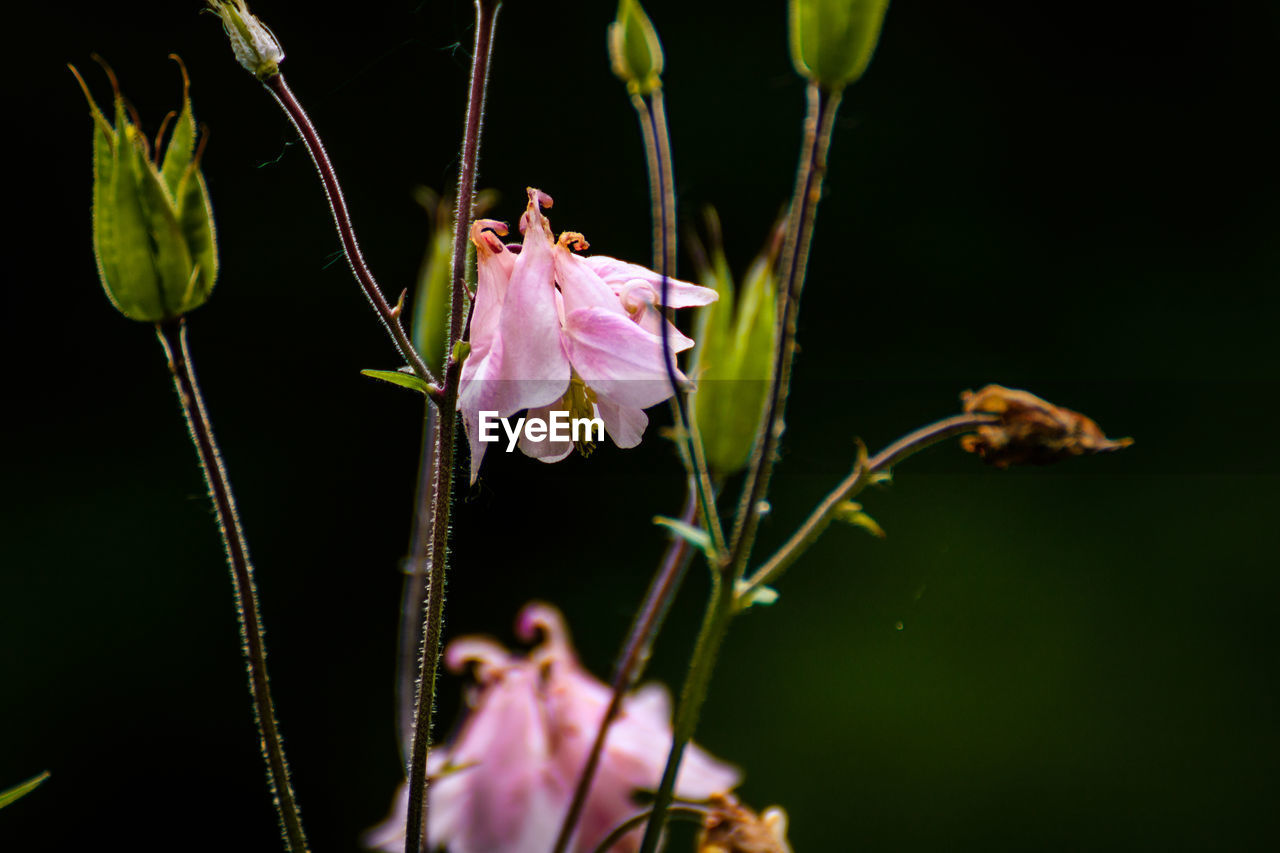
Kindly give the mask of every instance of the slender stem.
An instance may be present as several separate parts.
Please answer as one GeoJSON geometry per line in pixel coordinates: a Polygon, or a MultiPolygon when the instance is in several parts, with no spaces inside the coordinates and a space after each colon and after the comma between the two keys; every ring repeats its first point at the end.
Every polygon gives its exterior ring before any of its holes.
{"type": "Polygon", "coordinates": [[[739,587],[738,601],[745,601],[757,589],[772,582],[796,561],[832,522],[839,506],[859,493],[875,474],[887,471],[899,462],[937,443],[1000,420],[999,415],[981,414],[965,414],[944,419],[919,429],[901,438],[869,460],[861,453],[858,463],[850,474],[831,491],[784,545],[739,587]]]}
{"type": "MultiPolygon", "coordinates": [[[[658,219],[655,231],[654,259],[662,276],[660,302],[664,307],[668,301],[669,279],[674,272],[676,237],[674,188],[669,138],[660,88],[651,93],[647,101],[638,95],[633,95],[632,102],[640,117],[649,173],[652,212],[658,219]]],[[[669,324],[665,322],[660,324],[661,346],[667,375],[673,390],[672,404],[675,416],[684,438],[684,459],[694,481],[703,523],[708,531],[716,554],[728,557],[723,531],[715,501],[715,495],[697,427],[689,414],[684,383],[680,381],[674,357],[669,349],[669,324]]]]}
{"type": "Polygon", "coordinates": [[[229,565],[260,746],[267,766],[267,778],[287,848],[292,853],[305,853],[308,848],[299,810],[290,781],[290,774],[270,692],[264,631],[247,543],[238,515],[225,464],[216,441],[189,352],[185,320],[179,318],[156,326],[211,497],[229,565]]]}
{"type": "Polygon", "coordinates": [[[645,832],[641,853],[654,853],[659,843],[683,753],[695,730],[718,653],[736,609],[735,587],[750,556],[762,501],[767,492],[778,439],[782,432],[791,366],[795,351],[796,319],[815,216],[840,94],[820,90],[816,85],[809,88],[804,142],[792,205],[788,240],[781,267],[783,284],[780,340],[775,355],[772,387],[766,415],[761,425],[728,552],[713,574],[713,592],[682,691],[676,715],[672,747],[654,805],[654,815],[645,832]]]}
{"type": "Polygon", "coordinates": [[[652,247],[652,264],[655,269],[661,270],[666,256],[663,248],[664,218],[663,183],[662,176],[663,170],[659,155],[659,150],[648,102],[639,93],[632,93],[630,97],[631,103],[637,114],[645,150],[651,209],[652,247]]]}
{"type": "Polygon", "coordinates": [[[443,622],[443,609],[451,510],[458,386],[462,365],[453,355],[456,342],[464,327],[467,302],[465,296],[466,248],[473,203],[480,135],[496,18],[501,5],[500,0],[476,0],[476,40],[474,49],[456,214],[449,330],[444,381],[435,428],[435,464],[432,479],[432,533],[430,542],[428,587],[423,616],[423,634],[413,732],[408,771],[408,808],[405,844],[406,853],[431,850],[428,835],[427,768],[443,622]]]}
{"type": "Polygon", "coordinates": [[[427,365],[414,347],[401,322],[400,305],[393,308],[387,301],[380,287],[374,279],[360,250],[337,176],[318,134],[305,111],[287,84],[283,75],[278,73],[264,80],[264,84],[288,116],[304,143],[316,167],[322,181],[344,252],[354,276],[392,338],[401,355],[417,376],[432,386],[436,386],[436,381],[427,365]]]}
{"type": "Polygon", "coordinates": [[[735,579],[740,577],[750,556],[759,519],[760,505],[767,494],[778,443],[782,433],[792,365],[796,348],[797,317],[809,250],[834,122],[841,95],[810,84],[808,91],[808,111],[804,125],[804,142],[791,209],[790,223],[780,271],[783,284],[780,339],[775,354],[772,382],[766,417],[762,420],[737,515],[730,550],[735,579]]]}
{"type": "Polygon", "coordinates": [[[676,778],[685,749],[693,736],[714,668],[717,656],[735,612],[734,586],[725,565],[712,574],[712,592],[681,693],[673,728],[673,739],[662,779],[655,796],[652,819],[648,822],[639,853],[656,853],[673,798],[676,778]]]}
{"type": "Polygon", "coordinates": [[[417,487],[415,491],[415,509],[408,555],[405,559],[397,675],[397,715],[403,761],[407,772],[414,728],[419,658],[423,637],[423,616],[427,583],[430,573],[429,547],[433,514],[433,484],[436,444],[435,425],[438,420],[438,413],[432,404],[425,407],[417,487]]]}
{"type": "MultiPolygon", "coordinates": [[[[563,853],[567,848],[586,802],[610,728],[619,715],[625,695],[636,683],[649,659],[654,641],[691,562],[693,551],[683,537],[673,537],[653,578],[644,600],[633,622],[614,672],[609,704],[599,724],[594,742],[578,781],[570,807],[565,817],[553,853],[563,853]]],[[[695,486],[690,482],[681,519],[687,523],[693,522],[697,509],[695,486]]]]}
{"type": "MultiPolygon", "coordinates": [[[[469,317],[458,303],[466,297],[465,279],[470,226],[473,219],[478,158],[495,24],[502,0],[475,0],[477,20],[475,45],[468,97],[468,106],[461,155],[461,162],[454,218],[454,234],[451,270],[453,282],[449,338],[451,350],[454,342],[461,338],[465,322],[469,317]]],[[[452,358],[450,351],[445,358],[452,358]]]]}
{"type": "Polygon", "coordinates": [[[677,239],[673,163],[662,88],[657,88],[650,94],[649,103],[653,122],[654,138],[658,147],[657,157],[661,171],[661,183],[663,250],[663,270],[674,276],[677,263],[677,239]]]}

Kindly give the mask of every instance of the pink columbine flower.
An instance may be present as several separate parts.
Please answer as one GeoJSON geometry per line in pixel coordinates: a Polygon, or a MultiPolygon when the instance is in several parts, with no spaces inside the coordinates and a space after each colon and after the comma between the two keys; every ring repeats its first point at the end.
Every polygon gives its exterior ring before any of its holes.
{"type": "MultiPolygon", "coordinates": [[[[480,411],[495,411],[502,419],[527,408],[530,417],[549,419],[551,410],[567,411],[571,417],[599,417],[616,445],[623,448],[638,445],[648,421],[643,410],[672,396],[661,344],[661,276],[643,267],[604,256],[583,257],[574,251],[589,248],[581,234],[566,231],[556,241],[541,208],[553,205],[547,194],[529,187],[527,209],[519,221],[524,241],[519,247],[504,245],[505,224],[481,219],[472,225],[471,238],[477,249],[477,291],[471,324],[470,353],[463,366],[458,401],[471,446],[471,481],[475,481],[486,446],[479,434],[480,411]]],[[[719,298],[714,290],[668,278],[669,307],[705,305],[719,298]]],[[[550,462],[565,458],[574,448],[573,442],[522,442],[525,454],[550,462]]],[[[692,346],[694,342],[669,325],[668,349],[673,355],[692,346]]]]}
{"type": "MultiPolygon", "coordinates": [[[[525,641],[542,640],[527,656],[512,653],[487,638],[459,638],[446,648],[445,663],[455,673],[472,663],[477,684],[468,697],[469,711],[452,743],[431,753],[429,836],[433,845],[455,853],[527,853],[552,849],[610,697],[610,689],[585,671],[577,660],[560,613],[549,605],[526,605],[517,622],[517,633],[525,641]]],[[[620,717],[613,723],[581,820],[569,849],[573,853],[591,853],[615,827],[644,810],[632,799],[638,791],[657,788],[671,744],[670,699],[664,687],[651,683],[626,698],[620,717]]],[[[685,753],[675,790],[678,797],[700,801],[728,791],[740,783],[740,772],[691,744],[685,753]]],[[[403,849],[408,790],[402,785],[393,814],[364,838],[370,848],[397,852],[403,849]]],[[[635,853],[642,836],[638,830],[612,846],[611,853],[635,853]]]]}

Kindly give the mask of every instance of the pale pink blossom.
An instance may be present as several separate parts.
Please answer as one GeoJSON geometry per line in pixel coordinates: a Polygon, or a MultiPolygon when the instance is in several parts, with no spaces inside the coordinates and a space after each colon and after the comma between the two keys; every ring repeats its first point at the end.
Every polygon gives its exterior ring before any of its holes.
{"type": "MultiPolygon", "coordinates": [[[[473,664],[476,684],[468,699],[469,710],[453,742],[431,753],[429,836],[433,845],[455,853],[541,853],[552,849],[610,697],[610,688],[587,673],[578,662],[559,611],[545,604],[530,604],[520,613],[516,632],[525,641],[542,640],[527,656],[510,653],[491,639],[462,638],[449,644],[444,662],[455,673],[473,664]]],[[[670,701],[665,687],[651,683],[627,697],[609,735],[580,823],[569,849],[571,853],[591,853],[613,828],[644,810],[634,801],[635,792],[657,788],[671,744],[670,701]]],[[[740,772],[691,744],[685,753],[675,790],[678,797],[699,801],[728,791],[740,783],[740,772]]],[[[393,814],[365,837],[368,847],[397,852],[403,849],[408,792],[402,785],[393,814]]],[[[635,853],[642,835],[635,831],[613,846],[610,853],[635,853]]]]}
{"type": "MultiPolygon", "coordinates": [[[[583,257],[575,252],[589,247],[582,235],[566,231],[556,240],[541,209],[553,205],[550,196],[530,187],[527,208],[519,223],[524,238],[520,247],[504,245],[505,224],[481,219],[472,226],[471,238],[477,249],[477,290],[470,331],[470,353],[463,366],[458,400],[471,448],[471,480],[475,481],[487,443],[480,440],[480,411],[493,411],[502,419],[527,408],[529,417],[548,419],[552,410],[565,411],[572,417],[599,417],[616,445],[626,448],[638,445],[648,421],[643,410],[668,398],[673,394],[662,349],[661,276],[641,266],[602,256],[583,257]]],[[[706,305],[718,298],[714,290],[668,278],[668,306],[706,305]]],[[[574,443],[520,440],[523,452],[547,462],[561,460],[574,450],[574,443]]],[[[668,349],[672,356],[692,346],[694,342],[668,323],[668,349]]]]}

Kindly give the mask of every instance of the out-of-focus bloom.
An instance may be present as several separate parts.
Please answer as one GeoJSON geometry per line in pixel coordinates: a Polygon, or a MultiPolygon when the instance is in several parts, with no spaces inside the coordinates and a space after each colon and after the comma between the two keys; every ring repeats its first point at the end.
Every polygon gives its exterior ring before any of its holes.
{"type": "Polygon", "coordinates": [[[1056,406],[1028,392],[991,384],[976,392],[966,391],[961,395],[965,412],[998,414],[1002,417],[999,423],[980,427],[975,434],[961,438],[962,449],[978,454],[986,462],[1000,468],[1021,464],[1047,464],[1071,457],[1118,450],[1133,444],[1133,438],[1109,439],[1093,420],[1077,412],[1056,406]]]}
{"type": "MultiPolygon", "coordinates": [[[[542,640],[527,656],[513,654],[488,638],[459,638],[445,652],[446,665],[455,673],[472,663],[477,683],[467,700],[470,710],[453,742],[431,754],[429,833],[432,844],[455,853],[522,853],[552,849],[610,697],[610,689],[585,671],[578,662],[559,611],[546,605],[530,604],[520,613],[516,631],[524,641],[542,640]]],[[[672,740],[669,695],[661,685],[647,685],[628,697],[610,732],[579,826],[569,849],[573,853],[590,853],[614,828],[644,810],[632,800],[636,791],[657,789],[672,740]]],[[[676,786],[677,797],[701,801],[731,789],[741,781],[739,772],[692,745],[686,750],[676,786]]],[[[402,785],[393,814],[364,838],[368,847],[397,852],[403,848],[408,792],[402,785]]],[[[635,831],[610,848],[613,853],[637,851],[642,834],[635,831]]]]}
{"type": "MultiPolygon", "coordinates": [[[[474,483],[485,449],[479,430],[481,411],[496,412],[501,419],[528,408],[530,418],[547,419],[552,411],[567,411],[570,417],[599,417],[614,443],[623,448],[638,445],[648,421],[643,410],[673,395],[662,349],[660,299],[662,276],[643,267],[603,256],[583,257],[575,252],[589,248],[581,233],[565,232],[556,241],[541,208],[551,206],[552,198],[530,187],[527,208],[519,223],[524,242],[518,248],[501,242],[507,226],[492,220],[477,220],[470,234],[477,251],[477,293],[471,321],[470,354],[463,366],[458,401],[471,446],[471,478],[474,483]]],[[[667,306],[678,307],[709,304],[718,297],[713,290],[669,278],[667,306]]],[[[523,452],[551,463],[567,457],[575,447],[573,441],[520,441],[523,452]]],[[[694,343],[670,325],[668,347],[672,357],[694,343]]]]}
{"type": "Polygon", "coordinates": [[[70,68],[84,90],[94,124],[93,244],[100,278],[108,297],[119,311],[133,320],[155,323],[181,316],[206,302],[214,286],[218,265],[214,225],[207,190],[200,168],[203,140],[197,145],[197,129],[189,96],[190,82],[184,65],[173,55],[182,70],[183,88],[182,108],[170,125],[167,144],[160,150],[164,127],[153,145],[132,121],[114,74],[103,64],[114,89],[114,126],[104,117],[74,65],[70,68]]]}
{"type": "Polygon", "coordinates": [[[209,8],[221,18],[223,28],[230,42],[237,61],[260,80],[264,80],[279,73],[279,63],[286,57],[283,49],[270,29],[248,10],[245,0],[208,0],[209,8]]]}

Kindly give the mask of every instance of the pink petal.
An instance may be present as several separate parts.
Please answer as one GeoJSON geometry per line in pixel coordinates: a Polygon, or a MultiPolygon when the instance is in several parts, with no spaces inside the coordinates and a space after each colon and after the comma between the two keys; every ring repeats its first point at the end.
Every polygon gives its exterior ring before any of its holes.
{"type": "Polygon", "coordinates": [[[631,322],[624,313],[615,313],[599,308],[580,308],[568,312],[565,325],[565,344],[574,369],[599,397],[624,406],[643,409],[669,398],[673,393],[662,356],[660,339],[631,322]]]}
{"type": "MultiPolygon", "coordinates": [[[[538,442],[533,441],[528,438],[523,430],[518,441],[518,446],[522,453],[545,463],[552,463],[561,461],[569,456],[575,448],[573,441],[553,441],[548,438],[538,442]]],[[[527,418],[538,418],[549,424],[550,420],[551,405],[535,409],[530,409],[527,414],[527,418]]]]}
{"type": "Polygon", "coordinates": [[[476,248],[477,270],[477,288],[471,319],[469,340],[472,358],[487,354],[497,334],[500,315],[517,255],[506,248],[498,236],[507,233],[505,224],[491,220],[476,220],[471,229],[471,239],[476,248]]]}
{"type": "Polygon", "coordinates": [[[627,312],[621,303],[616,292],[596,274],[586,259],[569,251],[564,245],[556,245],[555,250],[555,277],[564,298],[564,309],[567,314],[582,308],[597,308],[627,317],[627,312]]]}
{"type": "Polygon", "coordinates": [[[522,250],[516,258],[501,313],[499,331],[502,344],[501,363],[492,380],[497,386],[492,393],[500,403],[497,408],[502,418],[522,409],[547,405],[563,394],[570,377],[569,363],[558,335],[560,322],[555,302],[553,245],[548,224],[538,208],[538,201],[547,197],[530,188],[530,201],[521,222],[525,230],[522,250]]]}
{"type": "MultiPolygon", "coordinates": [[[[649,283],[657,293],[661,293],[662,275],[640,265],[630,263],[602,255],[593,255],[585,258],[586,263],[608,284],[617,291],[632,280],[638,279],[649,283]]],[[[668,293],[667,306],[676,308],[705,305],[718,300],[718,293],[714,290],[668,276],[668,293]]]]}
{"type": "Polygon", "coordinates": [[[625,449],[637,446],[641,441],[648,422],[647,416],[642,409],[623,406],[607,399],[600,399],[597,404],[597,412],[605,424],[606,430],[617,447],[625,449]]]}

